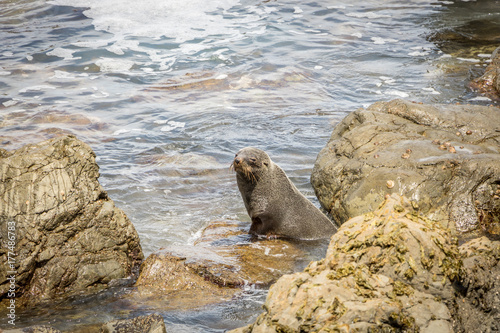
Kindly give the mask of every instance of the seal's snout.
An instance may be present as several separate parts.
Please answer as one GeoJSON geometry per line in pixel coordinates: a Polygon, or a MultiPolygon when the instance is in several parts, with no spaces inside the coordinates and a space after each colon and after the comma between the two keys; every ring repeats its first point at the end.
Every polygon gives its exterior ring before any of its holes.
{"type": "Polygon", "coordinates": [[[244,168],[244,160],[243,158],[236,155],[230,166],[230,168],[232,171],[239,172],[244,168]]]}
{"type": "Polygon", "coordinates": [[[230,169],[234,171],[237,171],[242,168],[243,160],[240,156],[239,158],[237,154],[230,166],[230,169]]]}
{"type": "Polygon", "coordinates": [[[256,174],[255,176],[254,171],[252,168],[253,163],[254,165],[253,158],[249,159],[248,156],[240,151],[235,156],[230,168],[238,174],[243,177],[249,179],[252,183],[256,182],[256,174]]]}

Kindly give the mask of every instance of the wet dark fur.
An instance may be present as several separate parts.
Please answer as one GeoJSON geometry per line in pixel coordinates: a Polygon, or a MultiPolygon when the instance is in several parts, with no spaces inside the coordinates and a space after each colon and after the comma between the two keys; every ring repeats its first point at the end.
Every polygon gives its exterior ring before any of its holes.
{"type": "Polygon", "coordinates": [[[248,213],[253,221],[249,233],[260,235],[306,239],[315,239],[328,238],[337,230],[332,222],[317,208],[299,192],[280,167],[273,162],[265,152],[256,148],[247,147],[237,153],[231,167],[236,173],[237,183],[248,213]]]}

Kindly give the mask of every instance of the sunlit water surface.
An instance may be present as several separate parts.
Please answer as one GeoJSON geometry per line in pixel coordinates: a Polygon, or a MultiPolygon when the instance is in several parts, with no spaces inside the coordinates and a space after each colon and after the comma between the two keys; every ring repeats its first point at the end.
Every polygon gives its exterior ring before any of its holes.
{"type": "MultiPolygon", "coordinates": [[[[191,244],[209,222],[224,219],[249,221],[229,166],[235,152],[246,146],[256,146],[267,151],[275,162],[282,166],[300,190],[317,203],[308,179],[316,156],[328,140],[333,126],[349,112],[377,101],[401,98],[422,102],[452,103],[456,102],[491,103],[467,90],[467,81],[484,69],[494,48],[491,44],[453,47],[436,41],[435,33],[467,29],[471,22],[485,22],[479,26],[499,26],[498,1],[333,1],[173,0],[19,0],[0,0],[0,138],[3,148],[12,149],[65,132],[72,133],[89,144],[96,152],[101,172],[100,181],[116,204],[126,212],[138,231],[146,255],[166,246],[191,244]]],[[[249,323],[259,313],[266,291],[251,288],[233,302],[190,312],[168,311],[163,313],[169,332],[219,332],[249,323]]],[[[110,292],[84,301],[73,310],[27,314],[26,324],[49,322],[64,329],[85,321],[72,313],[88,313],[96,322],[114,319],[119,310],[99,307],[103,297],[110,297],[110,292]]],[[[324,248],[311,256],[317,258],[324,254],[324,248]]]]}

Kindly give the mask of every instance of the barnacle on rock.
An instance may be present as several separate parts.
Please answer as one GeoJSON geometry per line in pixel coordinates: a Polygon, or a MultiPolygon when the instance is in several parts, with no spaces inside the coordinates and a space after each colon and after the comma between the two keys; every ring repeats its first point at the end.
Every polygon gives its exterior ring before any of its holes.
{"type": "Polygon", "coordinates": [[[333,280],[339,280],[342,278],[353,274],[355,269],[354,265],[350,264],[346,263],[348,264],[344,264],[341,268],[336,269],[336,270],[329,273],[328,272],[327,278],[333,280]]]}
{"type": "Polygon", "coordinates": [[[334,299],[327,309],[327,311],[333,315],[334,316],[330,319],[333,320],[337,320],[347,311],[347,307],[336,297],[334,299]]]}
{"type": "Polygon", "coordinates": [[[393,312],[389,317],[389,323],[394,327],[400,329],[400,331],[404,331],[419,332],[419,327],[415,325],[415,320],[412,316],[404,314],[403,312],[398,312],[400,313],[393,312]]]}
{"type": "Polygon", "coordinates": [[[374,212],[371,212],[364,215],[364,221],[366,222],[374,218],[376,216],[372,213],[374,212]]]}
{"type": "Polygon", "coordinates": [[[424,248],[420,243],[420,260],[423,267],[429,271],[430,270],[431,270],[434,264],[434,262],[432,259],[434,256],[434,251],[430,251],[427,255],[424,248]]]}
{"type": "Polygon", "coordinates": [[[404,208],[400,205],[394,205],[394,210],[399,213],[403,212],[404,210],[404,208]]]}
{"type": "Polygon", "coordinates": [[[415,275],[415,272],[411,267],[407,269],[404,273],[405,278],[409,280],[412,280],[415,275]]]}
{"type": "Polygon", "coordinates": [[[393,291],[396,296],[402,296],[404,295],[409,296],[413,294],[414,293],[414,289],[410,286],[400,281],[395,281],[393,285],[393,291]]]}

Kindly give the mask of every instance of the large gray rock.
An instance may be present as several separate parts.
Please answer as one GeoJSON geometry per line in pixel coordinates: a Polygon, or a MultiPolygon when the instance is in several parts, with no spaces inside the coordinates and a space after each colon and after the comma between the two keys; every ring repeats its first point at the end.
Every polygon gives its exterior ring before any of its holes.
{"type": "Polygon", "coordinates": [[[386,199],[377,211],[351,219],[342,225],[332,239],[325,258],[309,265],[303,272],[284,276],[271,287],[262,313],[253,324],[231,331],[231,333],[320,332],[456,332],[489,332],[498,331],[499,315],[498,268],[500,264],[499,248],[500,242],[484,239],[474,240],[459,247],[456,239],[450,239],[449,230],[417,213],[408,199],[394,195],[386,199]]]}
{"type": "Polygon", "coordinates": [[[94,154],[90,147],[72,136],[64,136],[33,145],[27,145],[13,152],[0,151],[0,238],[0,261],[7,264],[9,257],[16,259],[12,266],[0,265],[0,297],[8,302],[8,294],[12,281],[11,276],[15,276],[15,295],[17,306],[34,304],[57,297],[83,292],[90,292],[106,287],[111,280],[128,277],[143,257],[138,235],[132,224],[123,211],[117,208],[98,182],[99,173],[94,154]]]}
{"type": "Polygon", "coordinates": [[[350,218],[375,210],[386,194],[396,193],[410,198],[421,214],[438,221],[453,230],[464,231],[482,229],[495,234],[500,234],[500,108],[465,105],[426,105],[399,100],[388,102],[378,102],[366,109],[360,109],[351,113],[336,126],[327,145],[318,155],[311,178],[311,182],[322,205],[341,224],[350,218]]]}

